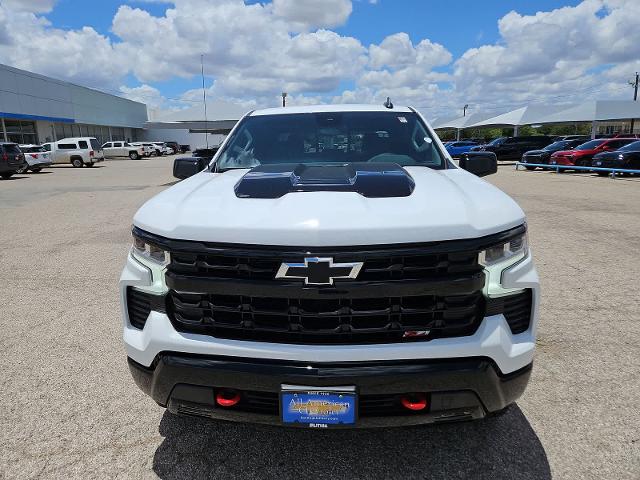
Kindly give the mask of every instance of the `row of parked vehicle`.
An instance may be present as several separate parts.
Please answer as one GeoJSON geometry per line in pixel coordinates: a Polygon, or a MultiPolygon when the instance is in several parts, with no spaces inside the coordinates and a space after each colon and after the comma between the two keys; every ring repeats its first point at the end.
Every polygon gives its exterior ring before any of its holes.
{"type": "Polygon", "coordinates": [[[96,138],[90,137],[73,137],[45,143],[41,145],[19,145],[15,143],[4,142],[0,143],[0,177],[7,179],[16,173],[38,172],[53,164],[70,164],[78,168],[83,166],[92,167],[106,158],[127,157],[135,160],[144,157],[167,155],[190,150],[188,145],[181,146],[174,142],[136,142],[114,141],[100,145],[96,138]]]}
{"type": "MultiPolygon", "coordinates": [[[[451,142],[445,143],[445,147],[454,158],[471,151],[487,151],[495,153],[498,161],[512,160],[519,161],[525,164],[573,166],[582,167],[614,168],[625,169],[640,169],[640,139],[632,135],[621,137],[592,139],[588,136],[576,135],[558,137],[540,136],[502,137],[482,145],[470,140],[451,142]]],[[[527,169],[533,170],[539,167],[529,165],[525,165],[527,169]]],[[[607,172],[598,172],[602,175],[607,175],[607,172]]]]}

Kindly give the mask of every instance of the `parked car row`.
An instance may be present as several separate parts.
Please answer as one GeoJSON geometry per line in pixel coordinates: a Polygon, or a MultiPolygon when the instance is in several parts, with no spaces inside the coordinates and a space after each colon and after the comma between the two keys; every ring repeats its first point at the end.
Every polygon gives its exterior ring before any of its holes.
{"type": "MultiPolygon", "coordinates": [[[[564,141],[556,142],[541,150],[527,152],[523,155],[522,162],[528,170],[533,170],[538,167],[525,164],[548,164],[550,169],[555,165],[567,167],[575,166],[580,167],[613,168],[640,170],[640,139],[633,137],[627,138],[605,138],[589,140],[575,145],[575,141],[564,141]]],[[[604,176],[609,172],[603,171],[597,173],[604,176]]],[[[559,171],[568,170],[566,168],[559,171]]]]}
{"type": "Polygon", "coordinates": [[[116,141],[106,142],[101,146],[95,137],[73,137],[45,143],[41,145],[19,145],[15,143],[5,142],[0,142],[0,176],[5,179],[9,178],[16,173],[39,172],[45,167],[55,164],[70,164],[77,168],[85,166],[93,167],[95,163],[102,162],[105,158],[128,157],[134,160],[144,157],[157,156],[172,154],[182,151],[182,147],[175,142],[134,142],[116,141]]]}

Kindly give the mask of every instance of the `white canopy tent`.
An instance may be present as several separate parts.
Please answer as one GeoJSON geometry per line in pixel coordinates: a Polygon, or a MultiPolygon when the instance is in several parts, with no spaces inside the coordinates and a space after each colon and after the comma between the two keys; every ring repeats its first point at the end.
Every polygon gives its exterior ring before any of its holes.
{"type": "Polygon", "coordinates": [[[491,114],[486,113],[482,112],[478,112],[470,115],[456,118],[445,121],[440,121],[434,122],[433,129],[456,129],[456,139],[460,140],[459,139],[461,130],[477,122],[479,122],[489,117],[491,114]]]}
{"type": "Polygon", "coordinates": [[[592,122],[592,137],[595,137],[598,122],[604,121],[637,119],[640,118],[640,102],[632,101],[595,100],[585,102],[575,106],[555,113],[545,117],[543,121],[536,123],[543,123],[547,124],[562,123],[592,122]]]}
{"type": "Polygon", "coordinates": [[[596,134],[597,123],[604,121],[623,121],[640,118],[640,102],[616,100],[591,100],[575,105],[529,105],[495,116],[486,116],[477,120],[473,115],[439,123],[433,127],[438,129],[451,128],[510,127],[514,127],[514,135],[518,135],[518,127],[525,125],[592,122],[592,137],[596,134]],[[474,122],[464,121],[465,118],[473,119],[474,122]]]}
{"type": "Polygon", "coordinates": [[[543,120],[550,115],[567,108],[567,106],[533,105],[528,105],[502,114],[484,119],[468,126],[469,128],[486,127],[514,127],[514,135],[517,135],[519,126],[526,125],[547,123],[543,120]]]}

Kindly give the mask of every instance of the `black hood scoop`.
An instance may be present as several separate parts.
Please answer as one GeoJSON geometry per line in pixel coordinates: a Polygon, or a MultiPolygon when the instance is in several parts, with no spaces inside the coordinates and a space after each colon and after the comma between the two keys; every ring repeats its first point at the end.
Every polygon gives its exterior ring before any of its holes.
{"type": "Polygon", "coordinates": [[[252,198],[275,199],[294,192],[315,192],[322,191],[355,192],[369,198],[405,197],[411,195],[415,186],[414,180],[405,169],[394,163],[351,163],[336,165],[274,164],[258,166],[245,174],[235,186],[235,195],[240,198],[252,198]]]}

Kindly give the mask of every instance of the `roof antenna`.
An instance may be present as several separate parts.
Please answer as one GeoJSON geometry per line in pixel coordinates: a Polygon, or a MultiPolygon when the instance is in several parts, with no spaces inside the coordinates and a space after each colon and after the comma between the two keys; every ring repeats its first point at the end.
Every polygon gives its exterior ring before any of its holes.
{"type": "Polygon", "coordinates": [[[385,107],[389,109],[393,109],[393,103],[390,101],[390,97],[387,97],[387,98],[384,104],[383,103],[384,107],[385,107]]]}

